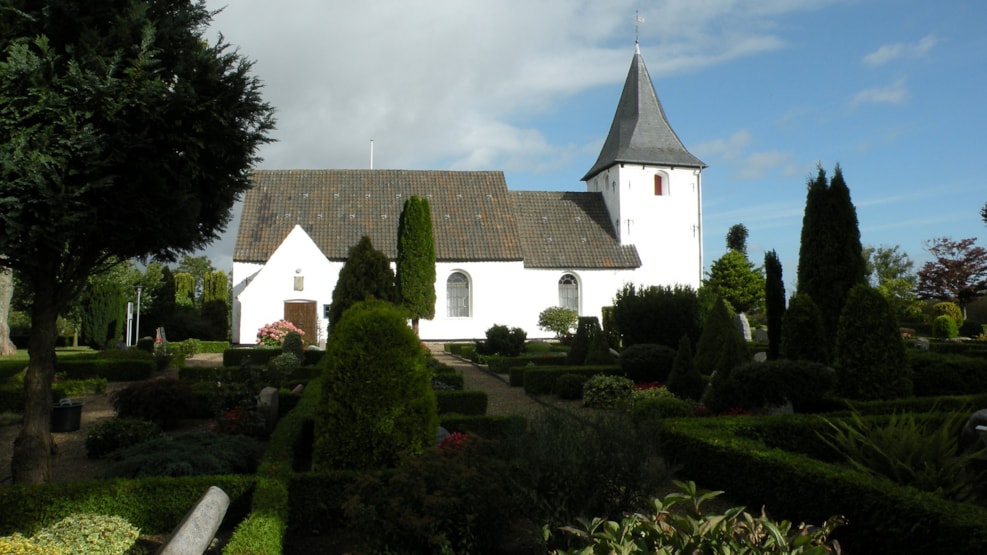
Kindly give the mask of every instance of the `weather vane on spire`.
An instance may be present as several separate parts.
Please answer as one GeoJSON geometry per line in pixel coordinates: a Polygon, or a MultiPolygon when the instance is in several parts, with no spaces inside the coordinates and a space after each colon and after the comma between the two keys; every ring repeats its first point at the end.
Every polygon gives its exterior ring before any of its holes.
{"type": "Polygon", "coordinates": [[[639,15],[639,13],[636,9],[635,14],[635,45],[639,44],[639,24],[644,23],[645,21],[644,17],[639,15]]]}

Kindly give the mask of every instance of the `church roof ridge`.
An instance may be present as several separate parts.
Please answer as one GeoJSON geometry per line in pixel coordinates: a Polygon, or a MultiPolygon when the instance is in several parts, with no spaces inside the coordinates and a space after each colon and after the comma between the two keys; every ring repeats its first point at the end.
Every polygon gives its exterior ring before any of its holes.
{"type": "Polygon", "coordinates": [[[689,152],[669,124],[646,67],[638,45],[635,43],[635,51],[609,132],[596,162],[581,180],[586,181],[610,166],[619,163],[632,163],[654,165],[705,168],[706,164],[689,152]]]}

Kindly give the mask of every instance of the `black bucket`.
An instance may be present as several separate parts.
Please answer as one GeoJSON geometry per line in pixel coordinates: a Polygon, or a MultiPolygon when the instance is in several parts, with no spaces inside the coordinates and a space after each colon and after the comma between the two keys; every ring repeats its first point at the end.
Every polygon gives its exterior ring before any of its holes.
{"type": "Polygon", "coordinates": [[[83,405],[82,401],[72,401],[68,399],[65,399],[53,405],[51,419],[51,432],[56,433],[73,432],[79,430],[81,426],[81,413],[83,405]]]}

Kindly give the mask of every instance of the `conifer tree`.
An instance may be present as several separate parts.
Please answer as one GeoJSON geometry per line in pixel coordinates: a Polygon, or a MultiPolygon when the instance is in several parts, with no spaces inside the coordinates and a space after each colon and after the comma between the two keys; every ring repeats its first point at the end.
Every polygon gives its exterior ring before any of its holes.
{"type": "Polygon", "coordinates": [[[703,392],[704,384],[701,376],[695,364],[692,353],[691,342],[687,336],[681,337],[667,385],[668,390],[678,397],[685,399],[699,400],[703,392]]]}
{"type": "Polygon", "coordinates": [[[413,331],[418,335],[420,318],[430,320],[434,318],[436,298],[435,288],[436,274],[435,266],[436,258],[432,222],[428,200],[417,196],[411,196],[405,203],[400,218],[398,233],[395,284],[399,301],[411,316],[413,331]]]}
{"type": "Polygon", "coordinates": [[[746,342],[733,324],[730,311],[726,303],[722,298],[718,298],[711,312],[707,317],[696,351],[695,360],[696,365],[701,373],[706,374],[717,372],[721,377],[725,377],[733,367],[747,361],[747,349],[746,342]]]}
{"type": "Polygon", "coordinates": [[[912,391],[909,365],[898,324],[888,302],[879,292],[865,284],[860,284],[852,289],[840,319],[836,347],[835,360],[838,393],[846,398],[864,400],[893,399],[910,395],[912,391]]]}
{"type": "Polygon", "coordinates": [[[821,314],[824,327],[824,339],[828,352],[832,353],[835,340],[835,332],[841,311],[851,288],[858,284],[866,283],[866,269],[860,237],[857,215],[839,165],[837,165],[832,179],[827,180],[825,171],[819,166],[816,178],[809,183],[804,214],[797,274],[798,280],[798,292],[808,294],[816,304],[821,314]]]}
{"type": "Polygon", "coordinates": [[[824,338],[824,326],[820,312],[814,301],[807,295],[803,293],[797,293],[790,301],[788,308],[782,319],[782,330],[779,354],[781,358],[791,360],[803,360],[821,363],[829,363],[829,354],[824,338]]]}
{"type": "Polygon", "coordinates": [[[394,273],[385,254],[375,249],[369,237],[363,236],[350,251],[347,259],[340,271],[337,282],[332,294],[332,302],[329,318],[330,331],[340,319],[344,311],[354,304],[371,298],[394,303],[396,299],[394,283],[394,273]]]}
{"type": "Polygon", "coordinates": [[[779,355],[782,332],[782,321],[785,311],[785,304],[786,300],[781,263],[775,251],[771,250],[765,253],[764,266],[766,274],[765,291],[765,298],[766,316],[768,328],[768,349],[767,356],[769,360],[776,360],[779,355]]]}

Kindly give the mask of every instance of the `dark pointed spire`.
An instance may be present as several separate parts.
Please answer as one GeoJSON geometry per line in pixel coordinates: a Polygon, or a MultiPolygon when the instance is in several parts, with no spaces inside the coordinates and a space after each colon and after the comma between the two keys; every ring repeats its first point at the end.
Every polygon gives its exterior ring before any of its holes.
{"type": "Polygon", "coordinates": [[[670,126],[655,91],[638,46],[635,44],[635,52],[608,136],[596,162],[582,180],[587,181],[600,172],[617,163],[628,163],[667,166],[705,168],[706,164],[691,154],[684,146],[670,126]]]}

